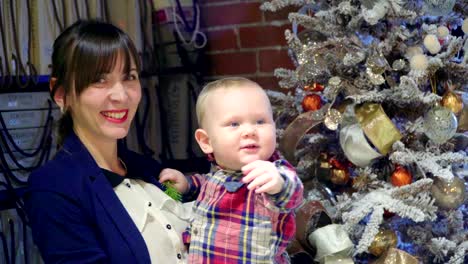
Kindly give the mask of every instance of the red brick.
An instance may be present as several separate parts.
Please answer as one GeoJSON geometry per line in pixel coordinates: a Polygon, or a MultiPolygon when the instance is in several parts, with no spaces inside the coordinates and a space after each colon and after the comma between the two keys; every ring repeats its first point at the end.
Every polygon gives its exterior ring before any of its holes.
{"type": "Polygon", "coordinates": [[[268,73],[273,72],[276,68],[281,67],[291,69],[295,68],[294,67],[294,66],[291,59],[288,55],[288,54],[287,50],[262,50],[259,54],[259,71],[268,73]]]}
{"type": "Polygon", "coordinates": [[[237,52],[233,53],[213,54],[208,56],[211,70],[210,71],[212,75],[233,75],[254,73],[257,71],[256,52],[237,52]]]}
{"type": "Polygon", "coordinates": [[[276,12],[266,11],[264,12],[265,20],[265,21],[284,20],[288,20],[288,17],[289,13],[298,11],[299,7],[295,6],[288,6],[276,12]]]}
{"type": "Polygon", "coordinates": [[[258,83],[261,87],[267,90],[271,90],[282,91],[284,92],[284,89],[280,88],[279,84],[280,79],[277,78],[273,76],[257,76],[259,77],[250,78],[253,80],[258,83]]]}
{"type": "Polygon", "coordinates": [[[209,6],[203,6],[201,12],[201,19],[204,27],[208,27],[224,25],[235,25],[240,24],[260,22],[262,18],[261,11],[259,8],[260,3],[238,3],[234,4],[223,5],[209,6]]]}
{"type": "Polygon", "coordinates": [[[231,49],[238,49],[236,32],[232,29],[227,29],[225,30],[220,30],[208,31],[207,33],[208,45],[208,49],[211,51],[215,51],[231,49]]]}
{"type": "Polygon", "coordinates": [[[269,25],[267,26],[240,27],[239,32],[241,47],[244,48],[265,47],[268,46],[279,46],[286,45],[286,42],[284,34],[284,30],[291,27],[288,25],[278,27],[269,25]]]}

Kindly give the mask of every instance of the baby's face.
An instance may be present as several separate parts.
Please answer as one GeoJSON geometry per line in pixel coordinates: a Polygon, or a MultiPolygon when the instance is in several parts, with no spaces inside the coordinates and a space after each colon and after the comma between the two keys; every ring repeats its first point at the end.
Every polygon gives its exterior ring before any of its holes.
{"type": "Polygon", "coordinates": [[[213,92],[208,99],[204,123],[204,128],[208,134],[210,142],[217,164],[224,168],[234,170],[238,170],[243,166],[255,160],[268,160],[274,152],[276,144],[275,128],[270,103],[267,96],[261,87],[253,86],[236,88],[220,89],[213,92]]]}

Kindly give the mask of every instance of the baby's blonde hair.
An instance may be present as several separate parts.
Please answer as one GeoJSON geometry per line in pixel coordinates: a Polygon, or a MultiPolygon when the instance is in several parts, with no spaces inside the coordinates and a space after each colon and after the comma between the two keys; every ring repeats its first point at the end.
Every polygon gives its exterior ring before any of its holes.
{"type": "Polygon", "coordinates": [[[248,86],[254,86],[262,89],[259,84],[249,79],[242,77],[228,77],[211,82],[205,85],[202,90],[197,99],[196,106],[196,113],[199,125],[201,127],[205,115],[206,109],[206,103],[207,99],[211,93],[217,90],[221,89],[225,89],[238,88],[248,86]]]}

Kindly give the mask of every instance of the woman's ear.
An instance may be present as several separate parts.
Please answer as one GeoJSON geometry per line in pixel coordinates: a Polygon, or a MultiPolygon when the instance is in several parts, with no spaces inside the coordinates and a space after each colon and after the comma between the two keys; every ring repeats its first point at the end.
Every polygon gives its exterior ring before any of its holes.
{"type": "Polygon", "coordinates": [[[59,107],[62,113],[64,112],[65,100],[65,93],[63,87],[64,86],[55,87],[57,80],[57,78],[53,77],[52,77],[49,82],[49,87],[50,91],[53,91],[54,88],[56,88],[55,92],[53,96],[55,102],[59,107]]]}
{"type": "Polygon", "coordinates": [[[209,137],[206,131],[202,129],[197,129],[195,132],[195,138],[199,145],[202,151],[206,154],[208,154],[213,153],[213,149],[211,145],[209,137]]]}

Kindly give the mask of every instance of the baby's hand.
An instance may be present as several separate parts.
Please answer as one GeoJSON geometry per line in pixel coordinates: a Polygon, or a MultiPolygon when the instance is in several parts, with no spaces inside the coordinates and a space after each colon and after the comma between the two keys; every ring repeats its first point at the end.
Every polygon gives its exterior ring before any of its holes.
{"type": "Polygon", "coordinates": [[[277,169],[273,163],[268,161],[258,160],[245,165],[241,169],[244,175],[245,175],[242,180],[245,183],[249,183],[247,187],[250,190],[255,189],[255,193],[267,193],[271,195],[276,194],[280,192],[284,184],[284,180],[279,173],[277,169]]]}
{"type": "Polygon", "coordinates": [[[188,188],[188,182],[184,175],[179,171],[177,170],[167,168],[162,170],[159,176],[159,182],[162,183],[166,181],[170,181],[172,182],[174,187],[179,193],[184,194],[187,192],[188,188]]]}

